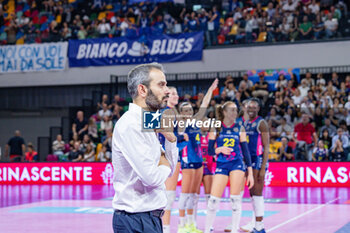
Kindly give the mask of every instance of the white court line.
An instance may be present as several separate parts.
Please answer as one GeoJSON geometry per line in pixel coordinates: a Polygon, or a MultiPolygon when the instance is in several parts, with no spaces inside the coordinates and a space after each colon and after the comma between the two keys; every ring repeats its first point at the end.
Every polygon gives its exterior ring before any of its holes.
{"type": "Polygon", "coordinates": [[[327,205],[332,203],[339,199],[339,197],[337,197],[337,198],[326,203],[314,208],[309,210],[309,211],[306,212],[296,216],[271,228],[265,232],[271,232],[283,226],[300,218],[315,211],[324,207],[327,205]]]}

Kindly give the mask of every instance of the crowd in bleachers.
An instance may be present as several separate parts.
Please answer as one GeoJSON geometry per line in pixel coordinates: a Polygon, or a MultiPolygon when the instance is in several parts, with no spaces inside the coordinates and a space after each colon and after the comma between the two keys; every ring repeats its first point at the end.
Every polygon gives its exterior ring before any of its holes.
{"type": "MultiPolygon", "coordinates": [[[[260,81],[254,84],[245,74],[239,82],[230,76],[226,77],[222,87],[218,90],[213,98],[207,111],[208,117],[215,117],[215,109],[217,104],[221,104],[229,100],[235,101],[239,107],[243,101],[252,97],[261,98],[262,108],[261,113],[268,123],[270,131],[270,161],[344,161],[348,160],[349,149],[350,109],[350,76],[339,77],[337,73],[333,73],[330,80],[326,80],[321,73],[314,76],[308,72],[300,82],[293,76],[290,80],[285,79],[284,74],[281,73],[275,85],[277,91],[273,92],[269,91],[267,83],[264,79],[264,74],[260,73],[260,81]]],[[[127,102],[123,101],[117,94],[115,100],[111,105],[108,101],[108,96],[104,95],[97,111],[88,121],[83,119],[82,111],[78,113],[72,128],[73,134],[73,139],[70,143],[70,147],[74,148],[75,143],[79,144],[81,153],[86,153],[80,157],[67,155],[69,160],[86,161],[93,161],[90,150],[86,151],[87,145],[91,143],[91,147],[95,154],[95,161],[102,161],[100,152],[103,145],[103,151],[111,152],[111,140],[113,126],[127,108],[127,102]]],[[[204,93],[198,93],[195,97],[187,94],[180,98],[181,101],[190,101],[195,111],[200,105],[204,93]]]]}
{"type": "Polygon", "coordinates": [[[240,0],[222,1],[222,6],[203,6],[195,9],[172,3],[172,1],[159,3],[142,2],[135,4],[130,4],[124,0],[47,0],[43,1],[33,0],[5,0],[0,2],[0,44],[12,44],[35,43],[65,41],[71,39],[80,39],[106,37],[120,37],[124,36],[130,39],[141,37],[146,37],[150,34],[157,35],[164,33],[171,34],[200,31],[204,31],[206,45],[245,43],[268,41],[272,42],[279,41],[312,40],[344,36],[340,27],[344,27],[342,23],[347,18],[348,4],[345,0],[256,0],[246,1],[240,0]]]}
{"type": "MultiPolygon", "coordinates": [[[[259,73],[260,79],[255,84],[245,75],[240,79],[235,79],[230,76],[223,80],[221,87],[214,91],[214,94],[206,113],[209,118],[215,117],[216,106],[232,99],[240,108],[244,100],[254,97],[261,98],[261,114],[267,122],[270,130],[270,146],[269,161],[344,161],[350,160],[349,130],[350,126],[350,75],[339,75],[333,72],[330,76],[323,77],[323,73],[315,74],[308,72],[300,81],[293,75],[288,81],[283,73],[279,73],[279,78],[275,85],[276,91],[270,91],[263,73],[259,73]]],[[[128,102],[116,94],[111,103],[108,95],[103,95],[100,103],[97,104],[95,114],[85,117],[83,111],[78,111],[71,127],[72,136],[70,141],[64,142],[61,135],[57,135],[56,139],[52,144],[52,154],[60,161],[111,161],[111,143],[113,128],[116,122],[128,108],[128,102]]],[[[191,102],[195,112],[199,107],[204,96],[203,92],[193,96],[185,93],[179,100],[191,102]]],[[[16,151],[24,150],[24,141],[17,131],[15,136],[9,140],[6,150],[10,147],[17,147],[16,151]]],[[[36,161],[38,157],[31,143],[27,148],[27,154],[17,161],[36,161]]]]}

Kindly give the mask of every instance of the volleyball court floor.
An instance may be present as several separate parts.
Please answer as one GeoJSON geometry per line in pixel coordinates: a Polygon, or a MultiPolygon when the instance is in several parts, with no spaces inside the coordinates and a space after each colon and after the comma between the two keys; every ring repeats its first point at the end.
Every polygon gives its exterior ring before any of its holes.
{"type": "MultiPolygon", "coordinates": [[[[0,233],[76,233],[112,233],[112,213],[111,202],[114,192],[112,185],[0,185],[0,233]]],[[[291,232],[304,233],[328,233],[332,232],[341,233],[350,233],[350,188],[335,188],[325,187],[321,188],[303,187],[266,187],[264,192],[265,200],[265,227],[268,232],[276,232],[287,233],[291,232]]],[[[214,225],[214,232],[222,232],[231,219],[230,201],[228,201],[229,191],[226,189],[214,225]]],[[[243,200],[243,207],[241,225],[247,223],[252,217],[252,206],[246,191],[243,200]]],[[[201,194],[197,220],[198,228],[203,230],[205,219],[205,202],[203,194],[201,194]]],[[[177,202],[174,203],[171,232],[176,232],[178,220],[177,202]]],[[[180,193],[180,187],[176,192],[180,193]]]]}

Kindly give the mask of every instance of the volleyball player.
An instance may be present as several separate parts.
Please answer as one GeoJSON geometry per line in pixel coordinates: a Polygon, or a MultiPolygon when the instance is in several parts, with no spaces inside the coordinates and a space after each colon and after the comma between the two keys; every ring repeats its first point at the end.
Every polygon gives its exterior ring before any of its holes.
{"type": "Polygon", "coordinates": [[[230,100],[221,106],[217,107],[217,118],[222,122],[222,126],[218,131],[218,136],[211,132],[209,136],[209,154],[211,155],[218,154],[216,170],[212,186],[210,198],[208,202],[207,215],[205,223],[205,233],[209,233],[215,220],[216,212],[218,209],[221,197],[229,179],[230,181],[230,197],[232,208],[232,232],[237,232],[241,216],[242,200],[240,193],[245,181],[245,171],[248,170],[248,175],[247,179],[248,187],[252,188],[254,184],[253,173],[252,171],[250,157],[244,126],[240,124],[236,124],[237,112],[237,107],[235,103],[230,100]],[[243,161],[243,155],[246,164],[246,166],[243,161]],[[214,145],[216,142],[216,149],[214,149],[214,145]]]}
{"type": "MultiPolygon", "coordinates": [[[[214,158],[208,154],[209,136],[209,131],[210,127],[202,127],[201,130],[201,139],[200,137],[202,153],[203,161],[203,174],[202,183],[203,183],[206,202],[206,206],[209,199],[210,195],[211,188],[214,172],[216,166],[215,165],[214,158]]],[[[195,193],[194,204],[194,211],[195,219],[196,221],[197,213],[198,203],[200,192],[200,187],[199,185],[196,195],[195,193]]]]}
{"type": "Polygon", "coordinates": [[[265,173],[268,167],[269,137],[268,126],[266,122],[262,117],[258,115],[260,108],[260,99],[252,98],[248,104],[247,111],[249,118],[243,122],[246,129],[247,136],[247,140],[252,160],[252,164],[254,180],[254,186],[250,191],[250,195],[252,198],[254,213],[252,221],[246,225],[241,228],[242,230],[255,233],[265,233],[263,220],[264,212],[264,199],[262,195],[264,185],[265,173]]]}
{"type": "MultiPolygon", "coordinates": [[[[174,202],[176,198],[176,189],[181,165],[180,160],[180,156],[174,172],[174,173],[171,177],[166,180],[165,185],[166,185],[167,203],[164,215],[162,219],[163,223],[163,233],[170,233],[170,225],[171,209],[174,202]]],[[[163,111],[163,117],[168,116],[172,117],[176,120],[179,120],[179,116],[176,107],[179,97],[177,91],[175,87],[169,87],[169,98],[167,103],[167,107],[163,111]]],[[[186,133],[181,135],[179,135],[176,128],[170,127],[169,131],[173,131],[177,137],[177,141],[179,144],[184,141],[188,141],[188,137],[186,133]]],[[[161,134],[159,134],[159,139],[164,148],[165,137],[161,134]]],[[[171,123],[167,125],[172,126],[171,123]]]]}
{"type": "MultiPolygon", "coordinates": [[[[187,127],[181,129],[190,137],[186,147],[182,150],[181,159],[181,166],[183,178],[182,179],[182,183],[181,192],[179,200],[179,218],[180,220],[178,228],[178,233],[197,232],[203,232],[195,228],[195,219],[193,213],[194,199],[202,180],[203,171],[202,164],[203,161],[202,156],[200,141],[201,130],[195,126],[188,125],[187,127]],[[185,212],[187,209],[187,222],[185,216],[185,212]]],[[[216,88],[218,83],[218,79],[215,79],[204,97],[199,110],[194,116],[193,109],[190,103],[186,102],[182,103],[179,108],[180,113],[185,123],[194,120],[203,120],[213,92],[216,88]]]]}
{"type": "MultiPolygon", "coordinates": [[[[249,118],[247,111],[247,110],[249,99],[247,99],[243,101],[239,112],[238,117],[236,120],[236,124],[242,125],[244,124],[244,120],[249,118]]],[[[228,226],[224,229],[224,232],[231,232],[232,228],[232,226],[231,221],[228,226]]],[[[243,200],[244,191],[245,187],[245,181],[242,186],[242,188],[240,194],[243,200]]]]}

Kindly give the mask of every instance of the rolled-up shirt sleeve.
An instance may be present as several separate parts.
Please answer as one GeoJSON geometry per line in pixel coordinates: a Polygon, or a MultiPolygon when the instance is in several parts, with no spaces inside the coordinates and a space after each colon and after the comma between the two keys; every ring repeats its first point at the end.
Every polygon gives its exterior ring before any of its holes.
{"type": "Polygon", "coordinates": [[[165,155],[170,164],[171,168],[171,172],[169,176],[172,176],[174,172],[178,159],[178,154],[177,142],[169,142],[166,138],[165,143],[165,155]]]}
{"type": "Polygon", "coordinates": [[[158,153],[154,150],[160,150],[158,146],[155,147],[148,141],[144,132],[141,132],[134,127],[129,127],[124,130],[117,130],[116,137],[113,137],[117,146],[125,158],[136,173],[139,177],[142,182],[145,186],[156,187],[164,184],[166,180],[171,172],[171,170],[168,166],[162,165],[158,166],[159,160],[154,159],[154,153],[158,153]]]}

